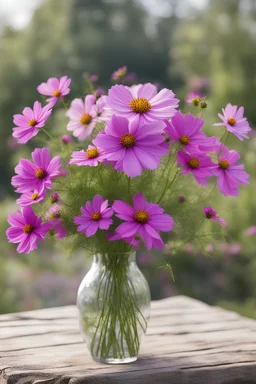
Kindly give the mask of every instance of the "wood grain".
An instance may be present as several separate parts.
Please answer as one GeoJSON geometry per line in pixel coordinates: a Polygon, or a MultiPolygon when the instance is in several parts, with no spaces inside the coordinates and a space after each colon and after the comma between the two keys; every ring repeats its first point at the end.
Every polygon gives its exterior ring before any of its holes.
{"type": "Polygon", "coordinates": [[[238,314],[215,307],[211,307],[192,298],[177,296],[152,303],[150,320],[147,335],[143,341],[138,361],[130,365],[111,366],[98,364],[91,359],[79,330],[76,307],[72,306],[39,310],[0,316],[0,384],[82,384],[86,383],[97,384],[138,384],[142,383],[153,384],[187,384],[191,383],[202,384],[256,384],[256,321],[240,317],[238,314]]]}

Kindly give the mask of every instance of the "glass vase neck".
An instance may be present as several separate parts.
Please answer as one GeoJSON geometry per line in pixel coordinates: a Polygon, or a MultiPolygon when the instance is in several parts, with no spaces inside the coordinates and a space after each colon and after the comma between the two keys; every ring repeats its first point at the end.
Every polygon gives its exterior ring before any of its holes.
{"type": "Polygon", "coordinates": [[[132,252],[121,253],[101,254],[95,254],[93,257],[93,263],[101,264],[106,265],[104,264],[117,263],[121,263],[119,264],[127,263],[136,262],[136,252],[134,251],[130,251],[132,252]]]}

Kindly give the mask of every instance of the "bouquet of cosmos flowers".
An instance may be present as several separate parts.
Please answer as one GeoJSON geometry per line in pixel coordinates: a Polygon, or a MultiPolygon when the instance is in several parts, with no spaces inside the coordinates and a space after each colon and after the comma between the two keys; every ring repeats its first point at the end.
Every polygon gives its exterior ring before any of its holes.
{"type": "Polygon", "coordinates": [[[226,226],[225,220],[219,218],[217,211],[205,203],[212,194],[205,191],[209,179],[217,179],[218,188],[223,195],[238,196],[240,184],[248,184],[249,176],[239,162],[239,153],[224,146],[230,132],[240,140],[247,138],[250,128],[247,119],[243,117],[243,108],[228,104],[219,117],[222,121],[213,125],[226,127],[221,139],[205,134],[202,116],[207,107],[207,101],[202,94],[189,94],[185,101],[193,113],[185,114],[178,110],[179,101],[171,90],[165,88],[159,91],[152,83],[130,85],[135,75],[127,73],[127,67],[122,67],[111,76],[115,83],[105,95],[103,90],[94,88],[92,83],[97,76],[85,75],[89,91],[83,98],[76,98],[68,105],[65,96],[69,94],[71,81],[68,77],[52,78],[38,86],[37,91],[46,98],[46,106],[35,100],[33,108],[26,107],[21,114],[14,115],[13,135],[21,145],[31,141],[49,139],[43,148],[36,148],[32,153],[32,160],[21,158],[15,169],[16,174],[12,179],[12,184],[19,195],[17,202],[22,208],[15,214],[10,214],[8,219],[10,226],[6,232],[9,242],[18,243],[18,253],[29,253],[38,247],[38,241],[53,236],[65,240],[66,249],[84,248],[88,254],[100,255],[99,274],[94,267],[88,279],[82,284],[78,298],[82,326],[92,354],[97,360],[117,363],[128,357],[127,363],[134,360],[138,352],[141,330],[145,333],[150,299],[145,283],[130,257],[125,256],[134,248],[163,249],[165,241],[171,241],[179,247],[182,238],[185,242],[197,241],[201,245],[209,240],[212,224],[226,226]],[[63,135],[54,127],[46,130],[45,125],[52,117],[54,108],[58,117],[62,114],[70,121],[59,124],[74,135],[63,135]],[[96,276],[101,276],[99,283],[96,276]]]}
{"type": "MultiPolygon", "coordinates": [[[[218,220],[221,225],[225,225],[225,221],[220,219],[213,207],[199,207],[201,194],[197,189],[207,187],[208,179],[216,177],[220,192],[224,195],[238,196],[238,184],[248,184],[249,176],[239,162],[239,153],[224,146],[227,134],[231,133],[241,140],[248,138],[249,124],[243,114],[243,108],[228,104],[219,116],[222,121],[213,125],[227,127],[221,141],[215,136],[209,137],[203,132],[204,120],[200,117],[178,111],[179,101],[171,90],[164,88],[158,92],[157,87],[151,83],[128,86],[119,83],[111,87],[105,96],[102,90],[94,90],[91,82],[92,93],[82,98],[75,98],[68,107],[63,98],[69,94],[71,79],[65,76],[59,79],[51,78],[37,87],[38,92],[47,97],[45,106],[36,100],[33,107],[26,107],[21,114],[14,115],[13,135],[20,144],[25,144],[38,135],[46,135],[49,140],[48,147],[36,148],[32,153],[32,160],[21,158],[11,182],[19,196],[17,200],[22,210],[8,216],[11,227],[7,231],[8,241],[19,244],[17,249],[19,253],[29,253],[38,247],[38,240],[43,241],[46,236],[57,234],[58,239],[67,238],[73,250],[80,246],[92,253],[111,253],[117,250],[127,252],[133,247],[145,246],[149,250],[153,248],[161,249],[164,245],[160,232],[166,232],[165,236],[179,236],[179,231],[191,234],[191,228],[187,228],[186,222],[193,212],[200,213],[210,220],[218,220]],[[45,129],[46,122],[51,119],[55,104],[63,101],[69,121],[66,127],[78,141],[67,135],[57,138],[56,133],[45,129]],[[193,175],[196,200],[191,199],[184,214],[184,197],[178,195],[191,181],[193,175]],[[50,199],[46,194],[51,190],[50,199]]],[[[187,95],[186,102],[194,107],[195,113],[201,115],[208,104],[201,94],[192,94],[187,95]]],[[[122,83],[128,76],[125,66],[113,73],[113,79],[122,83]]]]}

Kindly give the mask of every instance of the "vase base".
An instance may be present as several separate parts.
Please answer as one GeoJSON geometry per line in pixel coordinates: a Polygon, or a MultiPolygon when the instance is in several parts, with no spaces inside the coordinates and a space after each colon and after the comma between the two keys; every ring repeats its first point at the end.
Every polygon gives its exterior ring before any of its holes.
{"type": "Polygon", "coordinates": [[[133,357],[123,358],[117,359],[119,358],[108,358],[104,359],[104,358],[93,357],[93,360],[100,363],[105,364],[110,364],[114,365],[123,364],[128,364],[136,361],[137,360],[137,356],[133,357]]]}

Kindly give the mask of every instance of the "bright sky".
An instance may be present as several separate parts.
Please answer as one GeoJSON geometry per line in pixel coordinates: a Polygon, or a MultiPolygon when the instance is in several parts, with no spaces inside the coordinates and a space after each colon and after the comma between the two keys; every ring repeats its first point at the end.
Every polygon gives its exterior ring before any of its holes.
{"type": "MultiPolygon", "coordinates": [[[[15,28],[20,29],[26,26],[29,22],[33,14],[34,10],[38,8],[44,0],[0,0],[0,25],[2,20],[6,21],[10,24],[15,28]]],[[[157,16],[165,16],[168,9],[168,5],[165,6],[163,5],[159,7],[159,0],[140,0],[147,8],[151,13],[157,16]]],[[[203,7],[207,4],[207,0],[189,0],[194,7],[199,9],[203,7]]],[[[167,0],[166,4],[169,2],[167,0]]]]}

